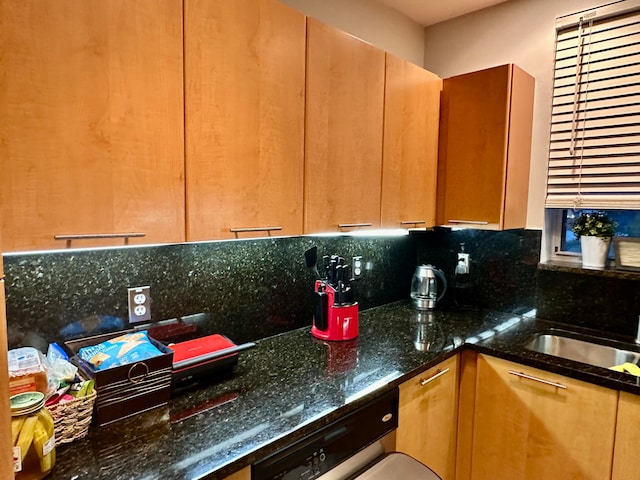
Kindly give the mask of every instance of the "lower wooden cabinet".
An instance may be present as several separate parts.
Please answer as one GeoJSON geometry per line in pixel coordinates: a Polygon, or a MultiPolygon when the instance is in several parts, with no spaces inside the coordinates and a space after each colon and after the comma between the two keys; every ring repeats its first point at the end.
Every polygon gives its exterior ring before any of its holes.
{"type": "Polygon", "coordinates": [[[224,480],[250,480],[251,476],[251,467],[247,467],[225,478],[224,480]]]}
{"type": "MultiPolygon", "coordinates": [[[[511,480],[558,479],[603,480],[611,478],[611,473],[618,395],[616,391],[484,355],[478,355],[474,424],[473,428],[471,480],[507,479],[511,480]]],[[[624,475],[618,478],[638,478],[624,475]]],[[[637,443],[628,448],[635,448],[637,443]]],[[[637,432],[633,432],[637,440],[637,432]]]]}
{"type": "Polygon", "coordinates": [[[431,468],[444,480],[453,480],[455,475],[457,414],[458,394],[458,357],[454,356],[420,375],[404,383],[400,387],[399,427],[396,433],[396,449],[412,456],[431,468]]]}
{"type": "Polygon", "coordinates": [[[640,443],[640,396],[620,391],[616,429],[615,442],[613,458],[612,480],[628,480],[640,477],[637,456],[637,450],[640,443]]]}

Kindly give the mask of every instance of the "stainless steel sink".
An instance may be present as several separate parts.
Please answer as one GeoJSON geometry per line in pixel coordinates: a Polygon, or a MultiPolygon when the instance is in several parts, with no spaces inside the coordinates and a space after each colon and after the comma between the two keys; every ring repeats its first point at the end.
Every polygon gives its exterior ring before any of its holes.
{"type": "Polygon", "coordinates": [[[559,330],[537,334],[525,347],[530,350],[588,364],[607,368],[628,362],[636,365],[640,360],[640,353],[630,346],[592,337],[583,336],[559,330]]]}

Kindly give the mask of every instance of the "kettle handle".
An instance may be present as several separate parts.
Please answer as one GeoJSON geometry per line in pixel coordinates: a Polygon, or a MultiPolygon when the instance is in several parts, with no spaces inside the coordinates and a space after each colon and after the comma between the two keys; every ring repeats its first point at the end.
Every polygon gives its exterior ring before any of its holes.
{"type": "Polygon", "coordinates": [[[443,285],[442,291],[438,297],[437,296],[436,302],[440,301],[446,293],[448,285],[447,282],[446,278],[443,272],[443,271],[434,268],[433,271],[436,276],[440,279],[443,285]]]}

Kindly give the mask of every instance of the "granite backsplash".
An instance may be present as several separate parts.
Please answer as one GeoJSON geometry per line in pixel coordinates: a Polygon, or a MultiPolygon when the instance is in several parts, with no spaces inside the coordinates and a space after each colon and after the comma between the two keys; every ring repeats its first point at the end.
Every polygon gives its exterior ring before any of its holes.
{"type": "Polygon", "coordinates": [[[448,289],[440,303],[440,307],[472,306],[483,307],[513,313],[524,313],[536,308],[536,290],[537,268],[540,256],[541,231],[520,229],[501,231],[491,231],[463,229],[436,228],[429,232],[417,232],[417,259],[419,264],[430,264],[442,270],[448,280],[448,289]],[[470,265],[468,274],[456,274],[459,252],[470,253],[470,265]]]}
{"type": "Polygon", "coordinates": [[[640,274],[610,277],[539,267],[541,232],[537,230],[488,231],[467,229],[436,228],[429,231],[414,231],[404,236],[303,236],[85,250],[5,254],[8,331],[10,349],[25,344],[41,346],[73,336],[88,336],[105,330],[128,328],[127,287],[151,286],[152,321],[180,318],[196,327],[198,336],[222,332],[237,343],[257,340],[311,324],[314,272],[305,266],[304,251],[317,245],[319,256],[336,253],[350,260],[353,255],[362,255],[365,266],[363,278],[354,284],[361,311],[407,298],[416,264],[429,263],[444,271],[449,287],[438,308],[449,309],[467,306],[483,307],[513,313],[524,313],[537,308],[539,318],[635,335],[640,302],[640,274]],[[469,275],[456,275],[457,253],[464,250],[471,258],[469,275]]]}
{"type": "Polygon", "coordinates": [[[85,250],[7,254],[3,255],[6,277],[8,333],[10,349],[25,344],[43,347],[48,342],[80,337],[129,327],[127,288],[150,285],[151,309],[153,322],[181,317],[197,326],[197,337],[221,332],[237,343],[251,341],[312,324],[312,290],[316,274],[305,265],[304,252],[314,245],[318,247],[318,255],[338,253],[349,261],[353,255],[362,255],[365,266],[364,275],[355,284],[356,298],[362,310],[399,300],[407,296],[415,263],[415,242],[412,236],[381,237],[327,236],[306,236],[85,250]]]}

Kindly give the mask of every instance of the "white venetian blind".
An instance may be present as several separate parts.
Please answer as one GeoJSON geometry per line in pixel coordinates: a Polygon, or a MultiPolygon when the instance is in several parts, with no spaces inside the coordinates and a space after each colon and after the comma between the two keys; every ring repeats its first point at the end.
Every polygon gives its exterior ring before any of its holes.
{"type": "MultiPolygon", "coordinates": [[[[546,206],[552,208],[640,209],[640,11],[635,7],[630,12],[611,14],[610,9],[603,9],[609,15],[599,15],[598,10],[587,12],[570,22],[558,20],[549,159],[546,206]]],[[[624,4],[639,4],[635,1],[624,4]]]]}

